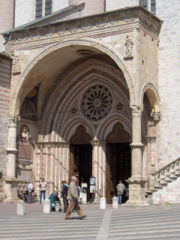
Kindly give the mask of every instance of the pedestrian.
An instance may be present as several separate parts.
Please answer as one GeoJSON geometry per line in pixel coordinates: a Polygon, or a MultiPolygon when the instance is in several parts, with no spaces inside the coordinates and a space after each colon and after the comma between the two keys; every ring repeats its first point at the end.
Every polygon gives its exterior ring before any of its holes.
{"type": "Polygon", "coordinates": [[[122,198],[123,194],[125,191],[125,186],[120,179],[118,186],[117,184],[116,188],[117,190],[118,204],[121,204],[122,202],[122,198]]]}
{"type": "MultiPolygon", "coordinates": [[[[82,191],[80,186],[76,184],[77,185],[78,197],[78,203],[81,203],[82,199],[81,192],[82,191]]],[[[73,210],[73,212],[77,211],[76,206],[73,210]]]]}
{"type": "Polygon", "coordinates": [[[80,217],[80,219],[82,219],[86,217],[86,215],[84,215],[82,211],[78,202],[78,196],[77,183],[78,179],[74,176],[71,178],[71,182],[69,186],[68,192],[68,196],[69,204],[68,208],[66,212],[65,219],[68,220],[70,219],[70,215],[72,212],[75,207],[77,211],[77,212],[80,217]]]}
{"type": "Polygon", "coordinates": [[[34,190],[32,182],[31,181],[28,185],[28,190],[27,188],[28,194],[27,202],[29,203],[32,203],[32,193],[34,190]]]}
{"type": "Polygon", "coordinates": [[[49,197],[49,198],[51,205],[51,211],[57,211],[57,209],[56,209],[58,206],[58,211],[61,211],[61,202],[58,196],[58,192],[56,191],[52,193],[49,197]]]}
{"type": "Polygon", "coordinates": [[[62,194],[64,209],[64,214],[67,210],[68,206],[68,199],[67,198],[69,185],[68,185],[67,181],[62,181],[62,194]]]}
{"type": "Polygon", "coordinates": [[[42,202],[42,197],[45,201],[46,194],[47,184],[47,182],[45,182],[43,177],[42,177],[39,185],[40,189],[40,205],[42,202]]]}

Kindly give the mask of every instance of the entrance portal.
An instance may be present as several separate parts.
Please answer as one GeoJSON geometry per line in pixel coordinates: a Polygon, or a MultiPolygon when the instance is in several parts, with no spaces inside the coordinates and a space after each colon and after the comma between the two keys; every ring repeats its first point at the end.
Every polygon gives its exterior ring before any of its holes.
{"type": "Polygon", "coordinates": [[[106,154],[107,158],[106,171],[106,192],[107,202],[110,203],[112,202],[112,198],[117,195],[116,189],[117,183],[118,185],[119,180],[122,180],[126,187],[126,191],[123,197],[123,202],[127,201],[128,196],[128,192],[127,185],[125,181],[126,180],[131,176],[131,155],[130,142],[129,144],[130,137],[128,133],[126,132],[121,124],[117,124],[109,135],[107,139],[106,154]]]}
{"type": "Polygon", "coordinates": [[[90,137],[86,132],[85,128],[81,125],[77,130],[75,135],[71,138],[70,153],[71,151],[70,164],[70,175],[73,176],[73,175],[78,177],[79,181],[79,185],[80,187],[82,183],[86,183],[87,185],[87,201],[90,201],[90,193],[89,188],[90,190],[89,182],[90,184],[90,178],[92,175],[92,147],[90,143],[90,137]]]}

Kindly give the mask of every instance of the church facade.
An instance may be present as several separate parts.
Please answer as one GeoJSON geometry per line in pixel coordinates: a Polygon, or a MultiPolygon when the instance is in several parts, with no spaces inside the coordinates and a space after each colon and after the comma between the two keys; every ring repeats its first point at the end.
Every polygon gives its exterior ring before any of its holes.
{"type": "MultiPolygon", "coordinates": [[[[100,11],[93,15],[88,15],[83,13],[86,9],[86,3],[79,2],[55,13],[4,33],[6,41],[6,54],[10,54],[12,61],[12,72],[9,111],[7,154],[6,169],[3,188],[6,201],[16,200],[18,191],[22,191],[28,182],[33,181],[35,192],[38,197],[40,177],[44,177],[48,184],[47,195],[54,190],[61,191],[61,182],[68,179],[73,175],[79,176],[79,184],[87,183],[88,199],[90,201],[90,178],[95,177],[94,200],[97,201],[104,195],[109,203],[116,192],[116,186],[119,180],[123,181],[129,190],[127,198],[127,204],[144,204],[148,202],[155,203],[180,202],[180,197],[177,191],[179,180],[179,155],[174,139],[178,140],[178,126],[172,126],[176,133],[176,137],[170,138],[171,128],[171,120],[177,108],[168,103],[172,112],[167,111],[166,101],[163,96],[169,84],[161,80],[164,69],[162,59],[165,49],[161,46],[162,31],[164,31],[162,20],[145,9],[134,4],[121,9],[114,7],[107,2],[110,11],[100,11]]],[[[151,0],[147,6],[151,9],[151,0]]],[[[178,113],[175,121],[179,122],[178,113]]]]}

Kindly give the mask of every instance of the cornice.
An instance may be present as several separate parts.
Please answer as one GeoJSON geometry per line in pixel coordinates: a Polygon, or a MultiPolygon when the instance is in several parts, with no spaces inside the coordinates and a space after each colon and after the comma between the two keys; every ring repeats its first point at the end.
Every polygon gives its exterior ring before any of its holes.
{"type": "Polygon", "coordinates": [[[91,36],[96,37],[101,36],[105,34],[106,36],[114,34],[115,35],[124,32],[131,31],[135,28],[142,27],[154,35],[158,37],[162,22],[156,17],[147,11],[140,7],[136,7],[132,8],[121,9],[116,11],[103,13],[98,15],[89,16],[81,18],[68,20],[50,24],[42,26],[37,26],[23,29],[9,33],[7,42],[9,46],[13,45],[17,45],[21,44],[25,48],[29,46],[36,48],[37,47],[42,47],[45,45],[50,44],[50,42],[54,43],[60,39],[67,38],[77,37],[81,36],[82,37],[86,36],[91,37],[91,36]]]}

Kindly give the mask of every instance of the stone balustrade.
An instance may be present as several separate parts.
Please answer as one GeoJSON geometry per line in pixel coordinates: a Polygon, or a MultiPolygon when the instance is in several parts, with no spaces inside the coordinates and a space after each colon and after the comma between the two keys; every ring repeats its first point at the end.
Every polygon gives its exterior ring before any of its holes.
{"type": "Polygon", "coordinates": [[[157,190],[162,188],[164,186],[178,178],[180,175],[180,158],[177,159],[164,167],[156,172],[151,173],[151,176],[150,191],[149,191],[152,195],[152,193],[157,191],[157,190]]]}

